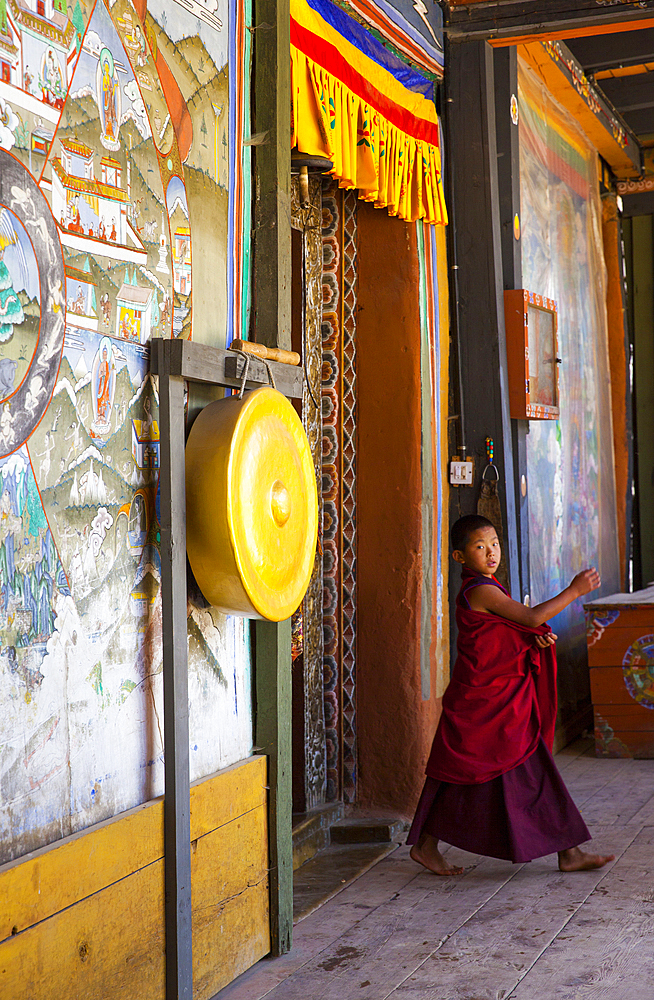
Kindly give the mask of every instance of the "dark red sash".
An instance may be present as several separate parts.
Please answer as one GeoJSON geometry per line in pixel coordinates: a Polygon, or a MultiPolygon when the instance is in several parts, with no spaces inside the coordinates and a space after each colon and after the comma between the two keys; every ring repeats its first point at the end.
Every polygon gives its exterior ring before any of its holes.
{"type": "Polygon", "coordinates": [[[470,608],[466,594],[472,587],[492,583],[507,593],[498,582],[464,569],[461,589],[457,598],[458,652],[451,679],[443,699],[443,709],[426,770],[427,774],[436,779],[459,784],[476,784],[488,781],[522,764],[535,750],[541,737],[551,750],[553,742],[557,705],[556,690],[556,658],[554,645],[541,650],[534,644],[534,637],[552,631],[547,623],[532,629],[492,614],[479,612],[470,608]]]}

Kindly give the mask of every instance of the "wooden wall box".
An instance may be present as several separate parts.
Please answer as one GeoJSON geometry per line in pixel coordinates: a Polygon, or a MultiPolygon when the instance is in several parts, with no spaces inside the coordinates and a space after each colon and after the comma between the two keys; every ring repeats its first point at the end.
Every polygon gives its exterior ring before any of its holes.
{"type": "Polygon", "coordinates": [[[510,415],[515,419],[559,419],[558,341],[558,318],[556,302],[524,289],[504,291],[506,339],[509,387],[510,415]]]}
{"type": "Polygon", "coordinates": [[[596,755],[603,757],[654,758],[654,586],[645,590],[629,594],[616,594],[585,605],[588,654],[595,726],[596,755]]]}

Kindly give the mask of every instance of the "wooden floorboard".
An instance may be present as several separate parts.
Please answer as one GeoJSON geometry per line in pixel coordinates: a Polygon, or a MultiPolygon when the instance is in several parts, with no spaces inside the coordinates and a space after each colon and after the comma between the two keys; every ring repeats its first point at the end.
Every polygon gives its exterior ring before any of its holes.
{"type": "MultiPolygon", "coordinates": [[[[444,880],[419,871],[413,881],[352,928],[346,941],[335,941],[284,983],[270,993],[270,1000],[345,1000],[355,995],[362,1000],[377,1000],[391,992],[397,983],[397,970],[407,963],[414,968],[436,947],[469,918],[470,911],[483,907],[516,872],[512,866],[486,859],[458,879],[444,880]]],[[[461,852],[452,851],[453,864],[478,860],[461,852]]],[[[413,864],[405,853],[408,865],[413,864]]]]}
{"type": "MultiPolygon", "coordinates": [[[[552,943],[605,877],[607,870],[562,875],[558,870],[555,855],[522,866],[514,878],[423,963],[421,967],[390,995],[393,1000],[427,1000],[437,996],[439,1000],[478,1000],[508,996],[541,955],[552,943]]],[[[634,830],[621,830],[619,838],[614,835],[610,846],[619,855],[633,842],[634,830]]],[[[605,833],[592,844],[596,850],[609,850],[605,833]]]]}
{"type": "Polygon", "coordinates": [[[293,928],[293,947],[291,952],[277,959],[260,962],[219,994],[220,1000],[259,1000],[331,945],[346,939],[352,928],[386,902],[421,874],[414,864],[407,864],[406,856],[398,857],[397,851],[375,866],[373,878],[362,877],[293,928]]]}
{"type": "Polygon", "coordinates": [[[572,765],[590,754],[594,754],[594,740],[589,737],[579,737],[566,747],[561,750],[556,756],[557,766],[562,773],[572,765]]]}
{"type": "Polygon", "coordinates": [[[629,760],[614,776],[592,794],[585,797],[581,803],[575,793],[575,784],[570,788],[571,792],[581,811],[587,824],[600,823],[629,823],[637,812],[649,801],[654,793],[654,761],[629,760]]]}
{"type": "Polygon", "coordinates": [[[632,817],[630,822],[646,826],[654,825],[654,781],[653,779],[650,786],[652,794],[645,803],[632,817]]]}
{"type": "Polygon", "coordinates": [[[650,1000],[654,994],[654,950],[651,945],[654,928],[654,887],[652,881],[652,855],[654,847],[654,826],[642,830],[581,908],[576,911],[564,930],[542,955],[510,996],[511,1000],[533,1000],[537,996],[551,1000],[650,1000]]]}
{"type": "Polygon", "coordinates": [[[447,859],[467,865],[464,876],[443,880],[424,871],[410,861],[408,847],[401,847],[296,926],[291,954],[260,963],[220,993],[216,1000],[418,1000],[651,1000],[654,995],[654,861],[654,761],[594,758],[590,741],[581,739],[556,757],[565,781],[595,838],[587,849],[616,854],[616,861],[598,872],[559,874],[554,856],[522,865],[474,857],[450,847],[447,859]]]}

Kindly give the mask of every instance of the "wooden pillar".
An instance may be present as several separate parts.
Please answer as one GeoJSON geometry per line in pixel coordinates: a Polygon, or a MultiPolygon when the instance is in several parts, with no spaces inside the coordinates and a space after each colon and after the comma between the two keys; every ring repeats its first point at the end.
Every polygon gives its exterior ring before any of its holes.
{"type": "MultiPolygon", "coordinates": [[[[255,132],[266,134],[263,142],[256,146],[255,180],[254,295],[254,340],[269,345],[291,350],[290,103],[290,10],[288,0],[254,0],[254,80],[255,132]]],[[[255,743],[268,756],[269,776],[269,830],[271,953],[278,956],[290,950],[292,935],[292,834],[291,683],[290,620],[276,624],[258,621],[255,626],[256,714],[255,743]]]]}
{"type": "Polygon", "coordinates": [[[256,624],[256,646],[255,665],[256,687],[256,742],[258,749],[268,757],[269,808],[268,812],[270,872],[269,876],[270,898],[271,954],[280,955],[290,950],[292,939],[293,885],[292,842],[291,685],[291,641],[290,620],[279,624],[259,620],[256,624]]]}
{"type": "Polygon", "coordinates": [[[458,335],[464,419],[462,429],[469,456],[475,459],[475,487],[452,490],[452,518],[475,512],[483,468],[486,463],[485,438],[490,435],[495,441],[495,462],[500,474],[500,488],[504,530],[504,550],[513,598],[521,600],[512,434],[509,412],[503,297],[502,246],[498,189],[493,50],[485,41],[448,42],[446,110],[446,154],[450,160],[448,197],[453,210],[453,247],[458,277],[457,331],[458,335]]]}
{"type": "MultiPolygon", "coordinates": [[[[165,781],[164,810],[166,970],[166,1000],[193,1000],[191,876],[187,615],[186,558],[184,379],[163,373],[159,380],[161,437],[160,482],[163,650],[165,781]]],[[[158,352],[158,371],[165,372],[162,340],[152,340],[153,352],[158,352]]]]}
{"type": "MultiPolygon", "coordinates": [[[[523,288],[520,201],[520,159],[517,50],[515,46],[494,49],[494,78],[499,210],[502,256],[503,289],[523,288]]],[[[527,449],[528,421],[511,419],[511,427],[515,476],[515,501],[518,541],[518,559],[520,600],[530,593],[528,494],[527,449]]]]}
{"type": "Polygon", "coordinates": [[[290,13],[289,0],[255,0],[254,49],[254,77],[255,133],[266,136],[256,148],[255,179],[254,290],[254,331],[256,341],[269,345],[291,350],[291,243],[290,166],[291,102],[290,60],[290,13]]]}
{"type": "Polygon", "coordinates": [[[634,587],[644,587],[654,579],[654,500],[652,494],[652,483],[654,479],[654,437],[651,430],[654,405],[654,215],[632,218],[632,284],[633,306],[635,433],[636,438],[635,473],[637,497],[637,527],[639,544],[634,553],[634,587]]]}
{"type": "Polygon", "coordinates": [[[616,196],[612,193],[602,196],[602,230],[604,253],[607,272],[607,307],[609,364],[611,375],[611,392],[613,427],[613,444],[615,467],[621,589],[629,591],[629,565],[632,557],[631,530],[633,511],[633,431],[632,392],[629,373],[631,348],[626,306],[625,285],[625,263],[622,228],[616,196]]]}

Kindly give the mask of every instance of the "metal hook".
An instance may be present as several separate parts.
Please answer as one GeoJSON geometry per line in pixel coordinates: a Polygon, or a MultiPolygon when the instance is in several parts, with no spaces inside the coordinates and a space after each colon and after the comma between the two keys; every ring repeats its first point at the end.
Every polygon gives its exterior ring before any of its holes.
{"type": "Polygon", "coordinates": [[[484,481],[488,481],[486,474],[489,469],[495,470],[495,480],[490,481],[499,481],[500,477],[499,472],[496,466],[492,462],[487,465],[482,474],[482,478],[484,481]]]}

